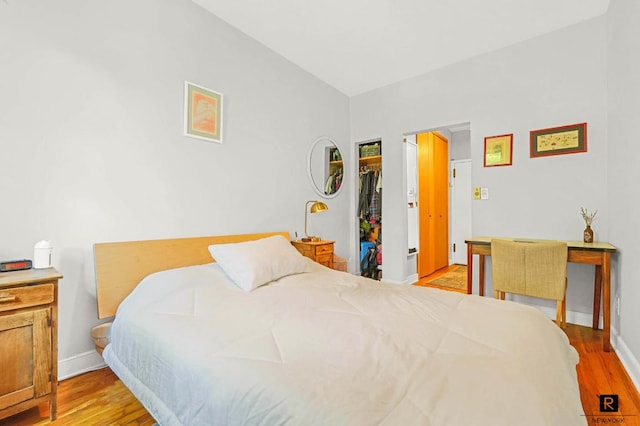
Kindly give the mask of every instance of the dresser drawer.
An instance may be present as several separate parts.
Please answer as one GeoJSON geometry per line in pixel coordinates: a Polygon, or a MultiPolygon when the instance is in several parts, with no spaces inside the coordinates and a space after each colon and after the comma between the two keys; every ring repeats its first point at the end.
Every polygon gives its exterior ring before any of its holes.
{"type": "Polygon", "coordinates": [[[318,263],[328,266],[333,263],[333,255],[331,252],[330,254],[318,255],[315,260],[318,263]]]}
{"type": "Polygon", "coordinates": [[[326,245],[321,245],[316,247],[316,255],[331,254],[333,253],[333,244],[324,244],[326,245]]]}
{"type": "Polygon", "coordinates": [[[313,258],[314,252],[313,247],[306,245],[297,244],[296,246],[295,244],[296,249],[304,256],[308,257],[313,258]]]}
{"type": "Polygon", "coordinates": [[[45,283],[42,284],[12,288],[0,288],[0,312],[51,303],[54,301],[54,283],[45,283]]]}

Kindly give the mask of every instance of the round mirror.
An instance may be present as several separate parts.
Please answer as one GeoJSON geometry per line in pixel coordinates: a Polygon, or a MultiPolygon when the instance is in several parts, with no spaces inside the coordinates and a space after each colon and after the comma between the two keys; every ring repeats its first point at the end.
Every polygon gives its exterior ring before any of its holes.
{"type": "Polygon", "coordinates": [[[342,155],[339,149],[333,140],[327,137],[321,137],[314,141],[310,148],[308,156],[307,168],[309,179],[315,191],[320,195],[326,198],[333,198],[338,194],[342,186],[342,182],[344,170],[342,155]]]}

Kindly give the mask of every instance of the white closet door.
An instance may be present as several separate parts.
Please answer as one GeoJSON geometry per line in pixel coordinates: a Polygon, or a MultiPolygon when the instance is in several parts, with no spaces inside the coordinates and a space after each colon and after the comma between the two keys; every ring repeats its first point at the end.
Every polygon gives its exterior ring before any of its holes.
{"type": "Polygon", "coordinates": [[[451,197],[452,203],[451,207],[452,223],[451,235],[452,239],[452,251],[454,246],[455,248],[451,257],[454,264],[467,264],[467,254],[465,240],[472,237],[471,214],[472,200],[471,171],[471,160],[458,160],[451,163],[451,181],[452,192],[451,197]],[[455,169],[455,179],[453,175],[455,169]]]}

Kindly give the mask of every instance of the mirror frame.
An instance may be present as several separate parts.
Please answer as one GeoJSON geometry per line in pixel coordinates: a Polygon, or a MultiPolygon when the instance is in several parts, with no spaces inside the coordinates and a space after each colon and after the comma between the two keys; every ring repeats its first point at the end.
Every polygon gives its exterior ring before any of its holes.
{"type": "Polygon", "coordinates": [[[344,158],[340,149],[332,138],[325,136],[321,136],[314,141],[310,146],[307,157],[307,175],[312,187],[318,195],[324,198],[331,199],[336,197],[342,191],[344,184],[341,185],[335,193],[331,194],[325,194],[324,188],[318,188],[313,178],[311,166],[312,164],[312,157],[314,150],[319,143],[324,142],[330,142],[334,147],[338,149],[343,159],[343,177],[345,172],[345,165],[344,158]]]}

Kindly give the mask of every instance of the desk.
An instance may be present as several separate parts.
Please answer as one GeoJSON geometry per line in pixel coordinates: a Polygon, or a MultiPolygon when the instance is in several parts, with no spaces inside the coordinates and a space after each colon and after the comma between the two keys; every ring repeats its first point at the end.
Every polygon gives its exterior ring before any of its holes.
{"type": "MultiPolygon", "coordinates": [[[[591,264],[595,265],[593,313],[592,328],[598,330],[601,295],[603,296],[603,331],[604,351],[610,352],[610,266],[611,254],[616,252],[616,247],[606,242],[585,243],[580,241],[566,241],[568,248],[568,262],[576,263],[591,264]]],[[[475,237],[465,240],[467,247],[467,293],[472,294],[472,285],[473,267],[472,258],[474,254],[479,255],[479,295],[484,296],[485,260],[485,256],[491,256],[491,237],[475,237]]],[[[523,239],[513,239],[517,241],[525,241],[532,242],[545,240],[523,239]]]]}

